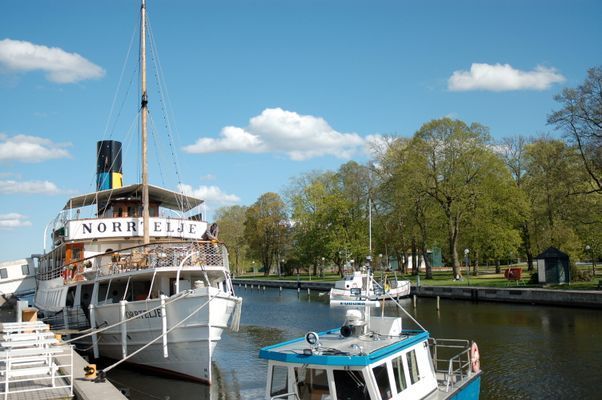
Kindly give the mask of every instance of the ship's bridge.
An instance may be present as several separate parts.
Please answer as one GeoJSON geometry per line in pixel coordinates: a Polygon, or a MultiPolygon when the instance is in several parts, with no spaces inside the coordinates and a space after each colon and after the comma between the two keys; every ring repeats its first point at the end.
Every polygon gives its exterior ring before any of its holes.
{"type": "MultiPolygon", "coordinates": [[[[142,184],[136,184],[123,187],[95,192],[71,198],[63,208],[63,212],[69,212],[70,217],[66,218],[62,227],[54,231],[53,236],[54,242],[125,237],[143,237],[142,200],[142,184]],[[80,209],[96,205],[96,218],[80,218],[80,209]]],[[[201,239],[207,228],[207,223],[201,219],[203,215],[190,212],[202,204],[203,200],[154,186],[149,185],[149,233],[151,237],[181,238],[188,239],[201,239]],[[173,216],[161,215],[160,211],[171,211],[173,216]]]]}

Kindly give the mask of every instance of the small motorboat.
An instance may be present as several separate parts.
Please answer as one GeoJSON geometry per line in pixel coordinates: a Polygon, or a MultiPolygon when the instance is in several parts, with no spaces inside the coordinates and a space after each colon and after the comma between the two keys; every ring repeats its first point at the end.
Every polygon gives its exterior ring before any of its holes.
{"type": "Polygon", "coordinates": [[[359,297],[370,300],[380,300],[392,298],[402,298],[410,295],[411,283],[407,280],[397,280],[397,278],[389,279],[386,275],[382,283],[376,283],[373,279],[370,269],[364,269],[360,271],[355,271],[351,274],[345,275],[344,279],[335,282],[335,286],[331,289],[329,293],[331,304],[337,305],[339,301],[355,300],[359,297]]]}
{"type": "MultiPolygon", "coordinates": [[[[356,400],[457,399],[479,399],[481,374],[478,347],[474,341],[455,339],[435,339],[404,310],[409,320],[413,321],[419,329],[408,329],[402,326],[402,317],[370,316],[370,308],[380,307],[380,302],[373,300],[354,300],[346,302],[347,308],[344,323],[338,328],[318,333],[310,331],[302,338],[262,348],[259,354],[261,358],[268,360],[268,367],[265,399],[310,400],[356,400]]],[[[400,307],[398,301],[392,300],[400,307]]]]}

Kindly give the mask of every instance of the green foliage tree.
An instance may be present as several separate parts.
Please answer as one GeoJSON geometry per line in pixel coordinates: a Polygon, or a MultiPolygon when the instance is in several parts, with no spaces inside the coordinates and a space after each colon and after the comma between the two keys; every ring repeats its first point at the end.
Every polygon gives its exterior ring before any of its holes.
{"type": "Polygon", "coordinates": [[[416,189],[425,193],[436,202],[445,216],[447,227],[448,257],[450,258],[454,276],[460,275],[459,265],[458,246],[462,226],[474,210],[482,193],[483,183],[492,178],[497,172],[494,165],[497,158],[489,147],[490,139],[487,128],[481,125],[474,123],[469,126],[461,121],[444,118],[425,123],[415,135],[410,145],[409,162],[419,177],[416,181],[420,186],[416,189]]]}
{"type": "Polygon", "coordinates": [[[571,144],[575,146],[581,159],[583,167],[590,178],[590,185],[585,189],[584,193],[596,193],[602,196],[602,66],[598,66],[588,70],[588,76],[582,85],[575,88],[567,88],[554,98],[563,107],[548,117],[548,123],[563,131],[571,144]]]}
{"type": "Polygon", "coordinates": [[[233,270],[238,276],[243,270],[243,262],[246,260],[247,246],[244,233],[245,227],[244,223],[246,216],[247,207],[235,205],[236,206],[223,207],[218,209],[215,214],[215,219],[220,229],[219,239],[223,241],[229,250],[230,256],[230,260],[234,261],[233,270]]]}
{"type": "Polygon", "coordinates": [[[247,209],[245,214],[244,233],[249,249],[251,256],[256,257],[261,260],[266,277],[270,273],[274,260],[278,260],[282,253],[287,239],[289,227],[289,221],[286,211],[286,206],[279,195],[275,193],[269,192],[259,197],[257,201],[247,209]]]}

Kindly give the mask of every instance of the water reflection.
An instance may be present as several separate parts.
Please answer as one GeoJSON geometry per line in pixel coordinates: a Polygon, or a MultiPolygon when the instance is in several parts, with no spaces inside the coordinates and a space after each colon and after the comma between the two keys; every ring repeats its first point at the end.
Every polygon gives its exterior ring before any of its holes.
{"type": "MultiPolygon", "coordinates": [[[[435,299],[418,299],[417,308],[413,308],[411,300],[406,299],[401,302],[435,338],[471,338],[478,342],[481,351],[481,366],[484,372],[481,399],[551,399],[574,398],[592,399],[599,398],[597,387],[601,378],[602,343],[599,339],[602,323],[599,311],[551,307],[455,301],[441,301],[441,308],[437,312],[435,299]]],[[[240,332],[224,334],[215,354],[212,371],[216,383],[210,387],[204,385],[147,375],[125,368],[119,368],[109,373],[109,378],[117,384],[129,388],[131,399],[191,399],[216,400],[261,399],[264,395],[267,364],[256,356],[260,347],[302,336],[308,330],[322,331],[340,325],[344,319],[344,310],[329,308],[327,296],[320,296],[317,292],[297,294],[295,290],[274,290],[258,291],[242,288],[238,294],[244,297],[240,332]]],[[[384,310],[385,315],[404,315],[389,303],[384,310]]],[[[404,327],[411,328],[412,324],[405,318],[404,327]]]]}

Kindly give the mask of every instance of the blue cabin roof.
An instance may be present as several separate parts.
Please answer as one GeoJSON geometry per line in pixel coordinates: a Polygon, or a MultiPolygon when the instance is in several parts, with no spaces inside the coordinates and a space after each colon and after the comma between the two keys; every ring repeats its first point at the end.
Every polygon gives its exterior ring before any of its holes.
{"type": "Polygon", "coordinates": [[[383,336],[379,335],[368,337],[342,337],[339,328],[319,333],[320,345],[318,354],[314,351],[309,354],[310,345],[305,342],[304,338],[298,338],[293,340],[262,348],[258,354],[261,358],[289,363],[340,366],[365,366],[376,363],[394,353],[399,352],[420,342],[428,340],[430,334],[426,331],[405,330],[398,336],[383,336]],[[357,346],[362,346],[361,354],[357,346]]]}

